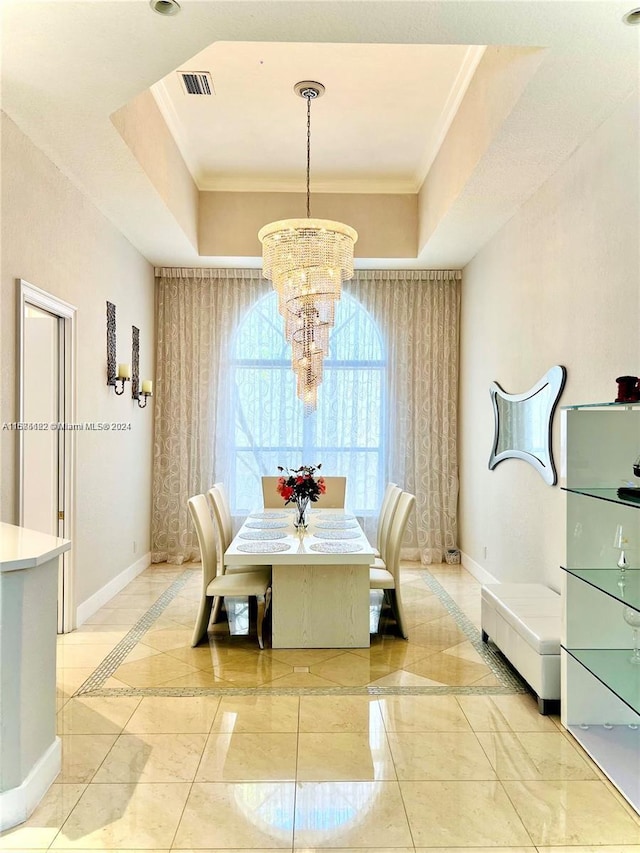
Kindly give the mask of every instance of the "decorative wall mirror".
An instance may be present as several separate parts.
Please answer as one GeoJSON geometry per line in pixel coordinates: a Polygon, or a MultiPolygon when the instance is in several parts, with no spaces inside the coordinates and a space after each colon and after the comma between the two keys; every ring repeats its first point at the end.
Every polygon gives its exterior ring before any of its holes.
{"type": "Polygon", "coordinates": [[[551,435],[553,415],[559,398],[565,384],[566,370],[563,366],[555,365],[529,390],[520,394],[507,394],[496,381],[491,384],[490,391],[495,420],[495,436],[488,467],[492,470],[504,459],[517,458],[527,461],[540,473],[546,483],[553,485],[558,481],[552,457],[552,439],[551,435]]]}

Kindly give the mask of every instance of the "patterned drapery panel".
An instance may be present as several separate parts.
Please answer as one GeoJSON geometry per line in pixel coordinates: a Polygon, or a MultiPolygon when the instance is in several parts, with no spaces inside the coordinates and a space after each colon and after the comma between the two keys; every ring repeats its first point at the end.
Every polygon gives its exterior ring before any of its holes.
{"type": "MultiPolygon", "coordinates": [[[[187,498],[206,491],[216,480],[225,480],[228,413],[233,397],[228,362],[234,330],[247,311],[272,288],[256,270],[157,269],[157,348],[152,528],[152,560],[180,563],[196,555],[196,538],[188,517],[187,498]]],[[[446,549],[456,546],[458,481],[457,456],[458,323],[461,273],[457,271],[375,271],[360,271],[344,288],[363,305],[378,325],[385,341],[387,366],[386,479],[392,480],[416,495],[417,505],[405,543],[405,557],[429,563],[442,560],[446,549]]]]}
{"type": "Polygon", "coordinates": [[[443,561],[446,550],[457,546],[457,500],[458,496],[457,419],[460,283],[460,271],[422,270],[382,271],[359,271],[354,279],[345,284],[345,289],[363,304],[378,323],[384,336],[387,349],[388,374],[387,445],[388,449],[387,478],[416,496],[416,511],[410,521],[402,553],[408,559],[418,559],[425,563],[443,561]]]}

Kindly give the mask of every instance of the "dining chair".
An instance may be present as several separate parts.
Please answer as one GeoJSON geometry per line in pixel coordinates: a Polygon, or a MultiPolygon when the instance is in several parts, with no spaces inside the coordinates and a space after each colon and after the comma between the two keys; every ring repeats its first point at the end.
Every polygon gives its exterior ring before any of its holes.
{"type": "Polygon", "coordinates": [[[248,564],[229,566],[224,566],[224,553],[231,544],[233,537],[232,519],[230,507],[223,483],[217,483],[205,494],[216,523],[218,538],[218,559],[219,565],[218,574],[229,574],[260,570],[265,566],[248,564]]]}
{"type": "Polygon", "coordinates": [[[232,574],[219,574],[217,557],[216,534],[206,495],[198,495],[188,499],[188,505],[196,530],[201,553],[202,573],[202,589],[199,610],[192,637],[192,647],[196,647],[207,634],[214,600],[225,596],[257,598],[257,632],[260,649],[264,648],[262,632],[264,617],[270,603],[270,570],[266,569],[232,574]]]}
{"type": "Polygon", "coordinates": [[[398,488],[396,484],[389,482],[386,486],[378,517],[378,522],[376,536],[376,540],[375,557],[381,557],[381,543],[382,529],[386,514],[395,489],[398,488]]]}
{"type": "Polygon", "coordinates": [[[268,509],[273,508],[284,508],[284,500],[278,492],[277,489],[278,482],[280,478],[279,476],[262,476],[261,479],[262,483],[263,501],[263,506],[268,509]]]}
{"type": "MultiPolygon", "coordinates": [[[[322,476],[324,480],[326,489],[325,494],[319,496],[318,500],[309,504],[313,508],[327,509],[332,508],[344,508],[345,504],[346,482],[346,476],[322,476]]],[[[284,507],[284,502],[277,490],[279,477],[269,476],[262,476],[263,504],[264,508],[284,507]]]]}
{"type": "Polygon", "coordinates": [[[402,542],[410,514],[415,504],[415,496],[403,491],[399,498],[389,533],[386,551],[386,569],[370,567],[370,589],[382,589],[394,613],[399,633],[405,639],[409,638],[405,627],[402,603],[399,567],[402,542]]]}
{"type": "Polygon", "coordinates": [[[312,508],[324,509],[333,508],[345,508],[346,476],[323,476],[325,484],[325,493],[319,496],[318,500],[311,504],[312,508]]]}
{"type": "Polygon", "coordinates": [[[387,561],[387,551],[390,532],[402,491],[399,487],[394,485],[390,492],[385,510],[380,520],[379,529],[380,536],[379,541],[379,555],[373,561],[372,565],[376,568],[385,569],[387,561]]]}

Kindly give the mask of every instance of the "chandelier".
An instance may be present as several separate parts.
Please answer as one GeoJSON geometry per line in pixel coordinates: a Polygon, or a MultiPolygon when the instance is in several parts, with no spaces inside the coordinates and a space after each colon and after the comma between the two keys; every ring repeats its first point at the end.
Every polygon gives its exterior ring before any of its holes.
{"type": "Polygon", "coordinates": [[[353,277],[353,249],[358,236],[353,228],[336,221],[311,218],[310,199],[311,101],[323,95],[325,88],[320,82],[304,81],[294,85],[294,92],[307,100],[306,219],[288,219],[269,223],[259,231],[258,236],[263,248],[263,276],[271,281],[278,296],[279,313],[283,316],[285,337],[292,347],[292,366],[297,378],[297,395],[304,402],[305,414],[315,410],[317,403],[317,390],[322,381],[324,356],[328,355],[329,333],[334,324],[335,304],[340,297],[342,282],[353,277]]]}

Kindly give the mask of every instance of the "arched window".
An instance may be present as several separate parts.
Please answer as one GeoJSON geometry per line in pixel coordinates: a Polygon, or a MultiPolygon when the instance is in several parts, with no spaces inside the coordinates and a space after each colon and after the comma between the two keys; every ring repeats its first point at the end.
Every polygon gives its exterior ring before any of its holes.
{"type": "Polygon", "coordinates": [[[297,467],[303,464],[322,464],[322,474],[347,476],[347,500],[350,510],[363,515],[377,512],[382,496],[385,444],[384,428],[386,400],[385,377],[386,359],[381,335],[373,319],[357,300],[344,292],[336,307],[335,325],[330,334],[330,351],[324,362],[323,382],[319,389],[317,410],[305,418],[301,401],[296,396],[295,377],[291,369],[290,348],[284,338],[282,317],[278,314],[276,293],[269,293],[256,303],[237,329],[231,352],[233,418],[230,475],[233,508],[238,515],[248,512],[261,501],[261,475],[277,475],[278,466],[297,467]]]}

